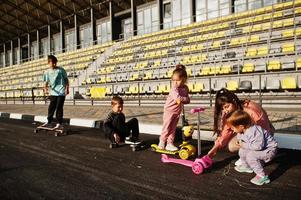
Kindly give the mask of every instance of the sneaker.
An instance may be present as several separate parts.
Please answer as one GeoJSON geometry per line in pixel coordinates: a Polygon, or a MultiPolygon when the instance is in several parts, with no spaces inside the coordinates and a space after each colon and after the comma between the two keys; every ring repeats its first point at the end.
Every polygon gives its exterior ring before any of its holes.
{"type": "Polygon", "coordinates": [[[169,143],[167,144],[165,149],[169,151],[177,151],[178,150],[178,146],[177,148],[174,144],[171,143],[169,143]]]}
{"type": "Polygon", "coordinates": [[[61,127],[59,126],[61,126],[58,122],[55,127],[52,128],[57,129],[61,127]]]}
{"type": "Polygon", "coordinates": [[[235,163],[235,166],[241,166],[242,165],[241,160],[242,159],[238,159],[235,163]]]}
{"type": "Polygon", "coordinates": [[[41,127],[45,127],[50,128],[52,127],[52,124],[47,122],[43,124],[42,123],[41,127]]]}
{"type": "Polygon", "coordinates": [[[142,142],[138,139],[140,138],[132,137],[126,137],[125,142],[125,144],[139,144],[142,142]]]}
{"type": "Polygon", "coordinates": [[[165,148],[165,142],[164,142],[160,140],[158,145],[158,149],[164,150],[165,148]]]}
{"type": "Polygon", "coordinates": [[[261,185],[270,183],[270,178],[269,180],[268,176],[263,176],[257,175],[252,179],[251,178],[250,182],[256,185],[261,185]]]}
{"type": "Polygon", "coordinates": [[[240,165],[239,166],[235,166],[234,169],[239,172],[244,173],[253,173],[253,170],[251,168],[240,165]]]}

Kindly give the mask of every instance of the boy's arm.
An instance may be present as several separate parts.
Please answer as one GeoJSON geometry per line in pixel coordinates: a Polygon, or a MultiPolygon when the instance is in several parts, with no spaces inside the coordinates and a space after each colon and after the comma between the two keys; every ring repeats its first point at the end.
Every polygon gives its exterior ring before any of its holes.
{"type": "Polygon", "coordinates": [[[111,113],[109,113],[107,117],[104,121],[103,127],[103,131],[104,131],[106,136],[109,137],[113,134],[115,133],[114,127],[112,125],[113,117],[111,113]]]}
{"type": "Polygon", "coordinates": [[[49,78],[47,72],[45,72],[43,76],[43,80],[45,84],[44,83],[44,87],[43,90],[45,95],[48,95],[49,93],[48,89],[49,85],[49,78]]]}
{"type": "Polygon", "coordinates": [[[65,88],[65,95],[68,95],[69,93],[69,80],[66,72],[65,69],[61,68],[63,69],[63,77],[65,81],[65,85],[66,83],[65,88]]]}

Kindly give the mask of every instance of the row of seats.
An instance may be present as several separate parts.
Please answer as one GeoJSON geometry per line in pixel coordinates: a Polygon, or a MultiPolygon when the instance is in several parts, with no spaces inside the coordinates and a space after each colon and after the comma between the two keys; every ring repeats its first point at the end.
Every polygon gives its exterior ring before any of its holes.
{"type": "MultiPolygon", "coordinates": [[[[154,95],[168,94],[171,88],[171,84],[168,80],[164,82],[151,82],[147,83],[143,82],[140,83],[119,85],[95,86],[91,87],[90,91],[92,98],[99,98],[114,94],[125,95],[151,94],[154,95]]],[[[216,91],[224,87],[231,91],[239,92],[240,91],[255,91],[260,89],[259,83],[259,79],[256,77],[252,77],[248,78],[234,78],[227,80],[216,79],[212,81],[211,90],[216,91]]],[[[301,76],[292,75],[290,76],[285,76],[277,77],[279,76],[272,77],[274,76],[263,77],[261,83],[261,91],[270,90],[294,90],[301,89],[301,76]]],[[[193,94],[205,92],[209,92],[210,88],[207,81],[201,80],[195,80],[188,83],[189,92],[193,94]]]]}
{"type": "MultiPolygon", "coordinates": [[[[197,65],[193,67],[188,67],[186,68],[188,76],[192,77],[195,76],[204,76],[217,75],[239,73],[247,73],[260,72],[285,70],[297,70],[301,69],[301,58],[298,58],[294,61],[282,61],[277,59],[273,60],[273,59],[267,61],[263,60],[262,62],[254,62],[254,60],[247,60],[242,64],[227,64],[217,65],[219,64],[211,65],[210,64],[204,65],[197,65]]],[[[89,78],[81,84],[92,84],[96,83],[100,84],[110,82],[128,81],[143,80],[148,80],[160,78],[170,78],[174,68],[161,68],[157,69],[149,68],[145,68],[148,63],[139,63],[135,66],[141,67],[139,71],[135,72],[131,71],[126,71],[114,72],[114,67],[102,68],[107,71],[104,72],[102,71],[98,73],[95,78],[89,78]],[[140,70],[143,68],[145,70],[140,70]]]]}
{"type": "Polygon", "coordinates": [[[169,34],[171,35],[175,32],[181,31],[183,30],[188,31],[191,29],[199,28],[200,31],[212,31],[216,32],[216,27],[223,26],[229,21],[238,20],[236,25],[252,24],[266,20],[274,19],[276,18],[283,17],[284,12],[278,10],[290,9],[293,8],[295,12],[289,13],[291,12],[285,12],[285,14],[291,14],[296,15],[300,13],[300,9],[299,7],[301,4],[300,0],[294,2],[289,2],[278,4],[273,5],[258,9],[230,15],[214,19],[196,23],[191,24],[187,26],[173,28],[169,30],[165,30],[158,32],[136,37],[123,45],[122,48],[129,48],[135,45],[139,45],[144,44],[150,42],[157,42],[152,40],[159,35],[169,34]],[[287,5],[281,7],[280,5],[287,5]],[[219,26],[215,25],[219,23],[219,26]]]}

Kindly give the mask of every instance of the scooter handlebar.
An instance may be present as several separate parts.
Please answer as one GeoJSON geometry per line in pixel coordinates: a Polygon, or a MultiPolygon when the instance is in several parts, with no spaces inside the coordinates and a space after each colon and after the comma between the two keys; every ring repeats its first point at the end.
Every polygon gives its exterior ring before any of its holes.
{"type": "Polygon", "coordinates": [[[195,108],[191,109],[191,113],[193,113],[204,112],[205,110],[205,108],[203,107],[197,107],[199,108],[195,108]]]}

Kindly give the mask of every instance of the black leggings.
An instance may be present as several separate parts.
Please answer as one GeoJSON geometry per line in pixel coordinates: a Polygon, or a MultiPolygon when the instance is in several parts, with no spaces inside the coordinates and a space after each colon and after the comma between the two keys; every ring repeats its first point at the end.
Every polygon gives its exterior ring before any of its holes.
{"type": "Polygon", "coordinates": [[[50,99],[50,103],[48,109],[48,123],[50,123],[53,121],[53,117],[55,110],[56,112],[56,118],[59,124],[62,124],[63,122],[63,109],[65,98],[65,96],[50,96],[49,99],[50,99]]]}

